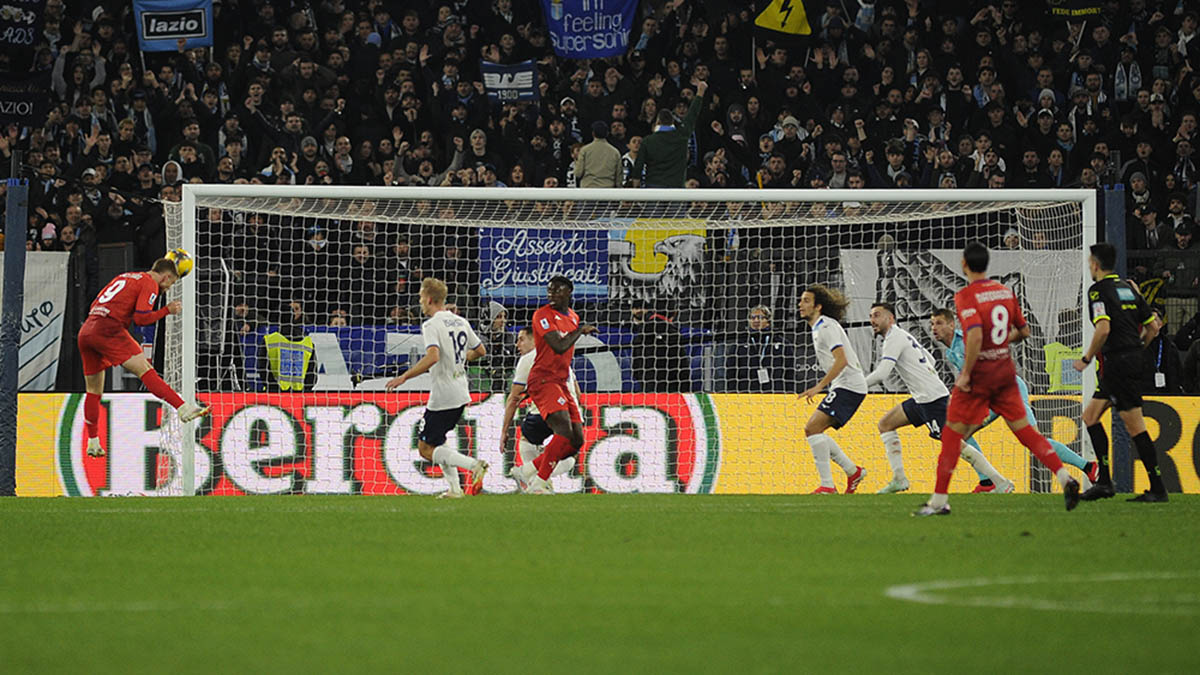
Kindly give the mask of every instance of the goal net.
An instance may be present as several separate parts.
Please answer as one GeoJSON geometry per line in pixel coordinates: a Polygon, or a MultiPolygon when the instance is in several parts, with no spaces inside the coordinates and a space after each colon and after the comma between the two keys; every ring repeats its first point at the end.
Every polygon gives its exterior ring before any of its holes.
{"type": "MultiPolygon", "coordinates": [[[[573,364],[581,391],[586,440],[574,470],[553,480],[556,492],[807,493],[818,481],[803,429],[816,405],[796,396],[820,379],[809,327],[796,313],[801,292],[815,282],[842,290],[852,300],[843,323],[866,372],[877,365],[881,343],[866,320],[873,301],[894,303],[899,324],[933,354],[948,385],[953,378],[929,320],[964,284],[960,249],[973,240],[993,249],[990,274],[1015,289],[1033,334],[1013,350],[1041,431],[1083,455],[1080,396],[1093,385],[1069,366],[1090,334],[1083,315],[1087,246],[1094,240],[1095,194],[1086,191],[950,190],[834,191],[457,189],[186,185],[182,203],[168,206],[168,244],[192,250],[197,271],[171,292],[186,304],[182,316],[168,321],[165,370],[172,384],[212,407],[212,417],[187,430],[166,414],[163,446],[174,454],[161,479],[167,492],[426,494],[446,489],[439,469],[421,459],[416,447],[429,376],[418,377],[390,394],[383,387],[423,355],[418,289],[424,276],[446,281],[453,309],[472,323],[489,353],[467,370],[473,399],[447,444],[491,463],[484,491],[505,494],[517,488],[505,473],[515,463],[521,411],[507,447],[500,447],[501,425],[518,355],[517,332],[546,301],[546,282],[557,273],[573,279],[573,308],[599,331],[578,341],[573,364]]],[[[872,392],[849,423],[830,435],[867,474],[861,491],[874,492],[892,477],[876,425],[882,415],[908,397],[898,380],[872,392]]],[[[977,434],[985,456],[1022,491],[1054,490],[1051,478],[1000,423],[977,434]]],[[[914,493],[931,490],[939,445],[923,427],[901,429],[905,464],[914,493]]],[[[952,490],[971,490],[978,478],[961,463],[952,490]]]]}

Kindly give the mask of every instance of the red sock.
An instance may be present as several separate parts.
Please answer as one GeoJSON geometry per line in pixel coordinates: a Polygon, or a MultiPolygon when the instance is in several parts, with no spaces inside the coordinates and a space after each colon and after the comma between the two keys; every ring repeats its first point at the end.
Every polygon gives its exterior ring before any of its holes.
{"type": "Polygon", "coordinates": [[[1017,438],[1046,468],[1055,473],[1062,467],[1062,461],[1054,452],[1048,440],[1032,425],[1028,425],[1015,433],[1017,438]]]}
{"type": "Polygon", "coordinates": [[[89,392],[85,394],[84,407],[84,419],[88,438],[99,438],[99,421],[101,398],[100,394],[94,394],[89,392]]]}
{"type": "Polygon", "coordinates": [[[546,445],[543,453],[535,461],[535,465],[538,469],[538,476],[544,480],[548,479],[554,467],[557,462],[570,454],[573,449],[567,439],[556,434],[551,441],[546,445]]]}
{"type": "Polygon", "coordinates": [[[168,385],[165,382],[154,369],[149,369],[140,377],[150,392],[176,409],[183,405],[183,401],[173,389],[168,385]]]}
{"type": "Polygon", "coordinates": [[[949,486],[955,467],[960,456],[963,436],[959,433],[947,427],[943,427],[941,433],[942,449],[939,455],[935,488],[934,493],[939,494],[947,494],[949,486]]]}

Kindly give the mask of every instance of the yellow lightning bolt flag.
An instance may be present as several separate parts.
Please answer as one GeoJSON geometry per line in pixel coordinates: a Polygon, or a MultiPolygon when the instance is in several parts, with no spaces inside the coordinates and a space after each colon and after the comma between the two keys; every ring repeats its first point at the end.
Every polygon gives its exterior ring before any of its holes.
{"type": "Polygon", "coordinates": [[[813,31],[809,21],[809,15],[806,3],[801,0],[771,0],[770,4],[755,18],[755,25],[764,29],[795,36],[811,36],[813,31]]]}

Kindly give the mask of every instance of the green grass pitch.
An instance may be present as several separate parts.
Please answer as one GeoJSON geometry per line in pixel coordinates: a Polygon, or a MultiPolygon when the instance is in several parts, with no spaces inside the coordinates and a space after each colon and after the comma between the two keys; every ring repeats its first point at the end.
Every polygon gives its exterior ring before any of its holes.
{"type": "Polygon", "coordinates": [[[456,501],[411,497],[323,497],[142,499],[13,499],[0,501],[0,667],[5,672],[738,672],[1196,672],[1200,634],[1200,497],[1173,496],[1170,504],[1087,503],[1067,514],[1058,495],[954,496],[950,518],[911,518],[922,496],[731,497],[577,495],[546,497],[479,497],[456,501]]]}

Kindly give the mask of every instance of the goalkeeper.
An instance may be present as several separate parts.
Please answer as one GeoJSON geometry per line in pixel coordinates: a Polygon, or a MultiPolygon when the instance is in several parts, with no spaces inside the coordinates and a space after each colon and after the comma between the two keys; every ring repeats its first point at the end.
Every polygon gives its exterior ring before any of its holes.
{"type": "MultiPolygon", "coordinates": [[[[935,338],[948,348],[946,354],[956,377],[961,370],[964,362],[964,344],[961,330],[955,329],[955,313],[949,309],[939,309],[931,316],[931,325],[935,338]]],[[[1088,462],[1061,442],[1047,438],[1056,455],[1064,462],[1078,468],[1094,483],[1099,475],[1097,462],[1088,462]]],[[[1036,429],[1036,417],[1031,407],[1029,390],[1026,382],[1018,375],[1016,381],[1020,395],[1024,403],[1029,424],[1036,429]]],[[[995,489],[994,485],[986,485],[984,477],[980,474],[982,480],[973,492],[990,492],[995,489]]],[[[997,412],[989,411],[989,415],[980,428],[985,428],[998,418],[997,412]]],[[[977,450],[981,449],[973,436],[964,441],[977,450]]]]}

